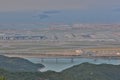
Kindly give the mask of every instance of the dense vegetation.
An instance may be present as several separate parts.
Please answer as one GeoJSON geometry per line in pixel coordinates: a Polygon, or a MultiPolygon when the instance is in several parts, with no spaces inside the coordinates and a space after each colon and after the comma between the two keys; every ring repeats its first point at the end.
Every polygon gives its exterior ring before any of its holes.
{"type": "Polygon", "coordinates": [[[0,76],[0,80],[6,80],[6,77],[2,76],[0,76]]]}
{"type": "Polygon", "coordinates": [[[5,70],[14,71],[20,71],[24,72],[25,71],[29,72],[34,71],[38,71],[38,69],[44,67],[42,64],[35,64],[25,59],[16,57],[8,57],[0,55],[0,68],[4,68],[5,70]]]}
{"type": "Polygon", "coordinates": [[[7,80],[120,80],[120,65],[114,65],[104,64],[98,65],[87,63],[82,63],[84,64],[77,65],[63,71],[58,73],[58,72],[49,71],[45,72],[41,73],[43,72],[12,72],[1,69],[0,71],[0,75],[3,76],[5,76],[7,80]]]}

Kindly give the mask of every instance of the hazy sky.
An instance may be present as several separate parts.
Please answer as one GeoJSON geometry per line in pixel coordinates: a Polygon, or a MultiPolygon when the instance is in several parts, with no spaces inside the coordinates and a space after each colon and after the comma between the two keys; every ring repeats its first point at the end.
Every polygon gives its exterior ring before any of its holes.
{"type": "Polygon", "coordinates": [[[120,0],[0,0],[0,23],[5,23],[30,22],[50,22],[52,23],[57,22],[57,23],[61,22],[66,23],[74,23],[78,22],[83,23],[120,23],[120,0]],[[44,12],[46,11],[59,11],[56,13],[57,12],[51,14],[44,12]]]}
{"type": "Polygon", "coordinates": [[[56,10],[71,9],[90,9],[94,8],[92,9],[97,8],[119,8],[120,6],[120,0],[0,0],[0,11],[16,11],[31,10],[56,10]]]}

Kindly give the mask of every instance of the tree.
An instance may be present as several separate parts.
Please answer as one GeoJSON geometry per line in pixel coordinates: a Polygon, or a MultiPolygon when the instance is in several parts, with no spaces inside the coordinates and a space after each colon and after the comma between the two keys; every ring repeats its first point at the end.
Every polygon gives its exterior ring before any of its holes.
{"type": "Polygon", "coordinates": [[[0,76],[0,80],[5,80],[7,79],[3,76],[0,76]]]}

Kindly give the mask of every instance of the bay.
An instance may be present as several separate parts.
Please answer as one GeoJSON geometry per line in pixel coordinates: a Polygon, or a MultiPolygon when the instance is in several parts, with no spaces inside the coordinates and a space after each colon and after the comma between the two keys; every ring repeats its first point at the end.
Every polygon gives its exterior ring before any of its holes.
{"type": "Polygon", "coordinates": [[[62,57],[60,60],[60,58],[56,60],[56,58],[49,58],[45,59],[37,58],[25,58],[34,63],[40,63],[44,65],[46,67],[39,70],[42,72],[44,72],[49,70],[58,72],[62,72],[61,71],[76,65],[87,62],[89,63],[98,64],[107,64],[120,65],[120,59],[112,59],[98,58],[74,58],[73,60],[71,59],[66,58],[62,59],[62,57]]]}

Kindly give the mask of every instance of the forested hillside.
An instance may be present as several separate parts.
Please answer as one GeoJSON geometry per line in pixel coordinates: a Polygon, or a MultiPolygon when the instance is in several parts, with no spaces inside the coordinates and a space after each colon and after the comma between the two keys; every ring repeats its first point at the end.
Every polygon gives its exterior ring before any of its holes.
{"type": "Polygon", "coordinates": [[[20,72],[18,71],[23,72],[34,72],[38,71],[38,69],[45,67],[41,64],[35,64],[25,59],[16,57],[8,57],[0,55],[0,68],[4,68],[6,70],[12,71],[12,72],[16,71],[20,72]]]}
{"type": "Polygon", "coordinates": [[[104,64],[98,65],[87,63],[82,63],[84,64],[77,65],[63,71],[58,73],[56,72],[51,71],[43,72],[12,72],[1,69],[0,71],[0,75],[3,76],[5,76],[7,80],[120,80],[120,66],[114,65],[104,64]]]}

